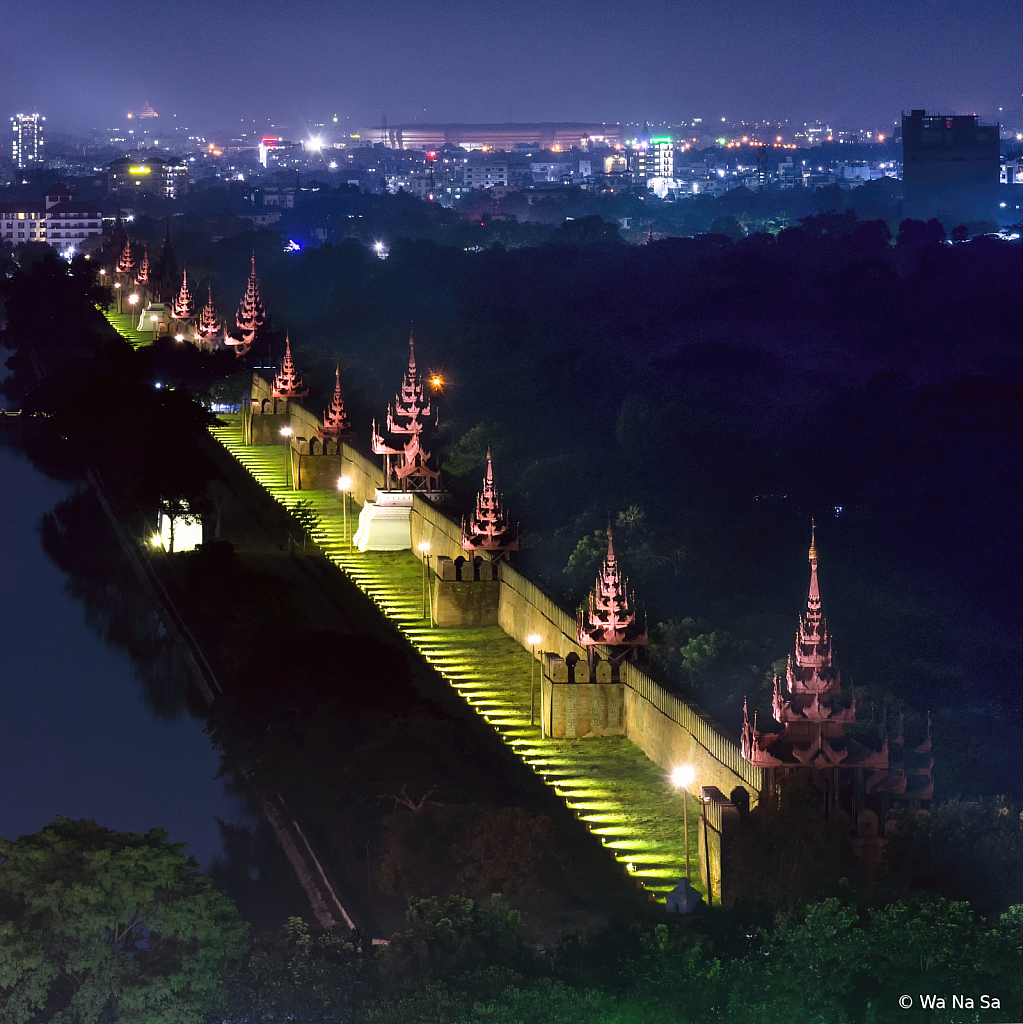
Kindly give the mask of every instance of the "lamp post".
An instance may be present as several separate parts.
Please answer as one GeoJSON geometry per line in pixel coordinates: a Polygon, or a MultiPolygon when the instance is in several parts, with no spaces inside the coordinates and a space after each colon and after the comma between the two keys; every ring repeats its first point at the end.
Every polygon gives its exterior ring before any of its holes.
{"type": "Polygon", "coordinates": [[[701,805],[701,814],[703,826],[704,850],[704,856],[707,873],[707,895],[708,907],[712,905],[713,901],[713,894],[712,873],[709,855],[708,827],[707,820],[706,808],[709,798],[701,791],[700,797],[701,805]]]}
{"type": "Polygon", "coordinates": [[[128,298],[129,303],[131,307],[132,323],[134,330],[135,324],[134,313],[135,307],[140,297],[136,293],[132,293],[128,298]]]}
{"type": "Polygon", "coordinates": [[[292,428],[289,426],[285,426],[279,431],[284,439],[285,451],[285,480],[286,488],[290,488],[290,438],[292,435],[292,428]]]}
{"type": "Polygon", "coordinates": [[[695,779],[695,770],[692,765],[684,765],[674,768],[672,775],[672,783],[677,788],[681,788],[683,792],[684,822],[684,840],[686,860],[686,876],[690,879],[690,853],[688,823],[688,787],[695,779]]]}
{"type": "Polygon", "coordinates": [[[530,634],[526,639],[530,646],[531,650],[531,672],[530,695],[530,722],[531,726],[535,724],[535,705],[534,701],[535,683],[535,661],[536,645],[542,641],[542,636],[538,634],[530,634]]]}
{"type": "Polygon", "coordinates": [[[158,327],[158,316],[154,315],[150,315],[150,321],[152,325],[153,338],[153,342],[157,341],[158,327]]]}
{"type": "Polygon", "coordinates": [[[114,284],[117,300],[117,313],[119,317],[122,312],[121,301],[122,291],[121,293],[122,286],[122,282],[115,282],[114,284]]]}
{"type": "MultiPolygon", "coordinates": [[[[427,613],[427,571],[430,557],[431,543],[428,541],[421,541],[417,546],[422,556],[422,564],[423,568],[422,579],[422,610],[421,617],[425,618],[427,613]]],[[[432,594],[430,596],[430,626],[433,627],[432,594]]]]}
{"type": "Polygon", "coordinates": [[[342,493],[342,497],[344,524],[344,540],[349,542],[350,552],[352,549],[348,529],[348,516],[347,503],[352,481],[350,476],[345,476],[339,477],[338,486],[342,493]]]}

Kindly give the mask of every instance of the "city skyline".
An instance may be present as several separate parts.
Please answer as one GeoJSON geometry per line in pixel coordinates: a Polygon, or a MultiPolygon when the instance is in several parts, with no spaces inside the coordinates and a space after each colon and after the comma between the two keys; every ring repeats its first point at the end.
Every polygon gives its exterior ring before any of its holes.
{"type": "MultiPolygon", "coordinates": [[[[403,4],[383,19],[366,4],[351,4],[339,11],[317,2],[304,4],[304,15],[283,23],[267,0],[255,0],[244,21],[226,0],[213,0],[201,8],[203,19],[190,43],[190,66],[202,72],[160,75],[158,62],[130,60],[124,32],[100,33],[88,47],[79,46],[78,29],[70,16],[55,26],[49,13],[23,8],[9,26],[13,40],[9,100],[13,109],[45,112],[52,130],[67,132],[109,127],[148,102],[161,113],[161,127],[175,122],[208,131],[239,123],[303,125],[337,117],[339,127],[357,131],[387,118],[390,123],[565,120],[656,121],[706,118],[804,120],[812,116],[842,124],[888,124],[909,107],[978,114],[987,119],[1023,120],[1023,98],[1012,55],[1023,41],[1023,32],[1012,3],[990,0],[964,8],[947,0],[917,0],[894,9],[885,0],[868,0],[853,11],[834,3],[817,4],[812,23],[793,0],[765,7],[738,0],[716,5],[654,3],[630,14],[627,22],[604,0],[585,5],[569,0],[548,5],[541,25],[533,9],[521,3],[472,14],[445,2],[429,18],[403,4]],[[34,56],[30,42],[40,34],[55,40],[60,68],[34,56]]],[[[180,34],[182,20],[195,22],[200,8],[171,9],[139,2],[133,23],[146,26],[146,35],[180,34]]],[[[97,24],[124,24],[124,9],[103,0],[93,11],[97,24]]]]}

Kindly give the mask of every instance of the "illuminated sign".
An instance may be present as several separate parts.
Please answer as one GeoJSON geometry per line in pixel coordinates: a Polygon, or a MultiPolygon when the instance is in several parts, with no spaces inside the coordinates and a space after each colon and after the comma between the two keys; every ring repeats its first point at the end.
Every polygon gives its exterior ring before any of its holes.
{"type": "Polygon", "coordinates": [[[663,143],[672,144],[672,137],[650,137],[650,143],[653,144],[663,143]]]}
{"type": "Polygon", "coordinates": [[[136,175],[143,174],[147,174],[151,173],[151,168],[143,166],[129,167],[129,173],[136,175]]]}

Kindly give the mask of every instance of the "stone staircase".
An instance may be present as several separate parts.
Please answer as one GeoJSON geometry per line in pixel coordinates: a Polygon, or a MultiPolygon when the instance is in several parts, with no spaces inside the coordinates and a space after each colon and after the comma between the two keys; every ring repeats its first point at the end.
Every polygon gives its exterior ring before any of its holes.
{"type": "MultiPolygon", "coordinates": [[[[345,532],[339,495],[329,491],[295,491],[285,486],[285,446],[244,446],[236,416],[225,426],[211,428],[213,435],[277,501],[289,509],[304,501],[317,518],[310,535],[321,550],[378,606],[433,669],[439,673],[537,775],[545,781],[623,867],[660,903],[685,871],[682,796],[674,790],[664,772],[624,737],[572,740],[542,739],[538,725],[530,725],[530,654],[498,627],[431,629],[422,609],[422,563],[410,552],[361,552],[351,549],[345,532]]],[[[690,795],[688,838],[693,876],[698,876],[699,801],[690,795]]],[[[353,533],[359,510],[349,514],[348,534],[353,533]]],[[[537,724],[539,720],[539,663],[537,667],[537,724]]]]}

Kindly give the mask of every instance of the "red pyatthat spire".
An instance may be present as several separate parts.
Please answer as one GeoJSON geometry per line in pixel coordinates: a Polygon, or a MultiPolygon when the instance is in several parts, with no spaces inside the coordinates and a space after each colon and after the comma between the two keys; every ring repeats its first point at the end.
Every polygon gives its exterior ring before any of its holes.
{"type": "Polygon", "coordinates": [[[290,337],[286,337],[286,351],[280,372],[276,375],[271,388],[271,395],[275,397],[294,398],[304,397],[309,394],[309,390],[302,387],[303,382],[297,374],[290,350],[290,337]]]}
{"type": "Polygon", "coordinates": [[[178,295],[173,304],[173,312],[175,319],[183,321],[189,321],[195,319],[195,306],[193,298],[187,286],[187,271],[183,271],[183,279],[181,288],[178,295]]]}
{"type": "Polygon", "coordinates": [[[498,561],[509,552],[519,549],[517,531],[512,529],[495,486],[491,450],[487,449],[487,470],[481,491],[477,495],[475,511],[469,520],[468,529],[463,518],[462,525],[461,548],[470,553],[479,551],[489,554],[493,561],[498,561]]]}
{"type": "Polygon", "coordinates": [[[144,245],[143,257],[138,267],[138,271],[135,280],[137,285],[144,286],[149,284],[150,265],[148,259],[148,250],[146,245],[144,245]]]}
{"type": "Polygon", "coordinates": [[[613,532],[610,522],[607,529],[608,549],[603,564],[597,575],[595,588],[591,591],[587,609],[580,610],[577,626],[577,640],[584,646],[605,645],[613,649],[612,660],[618,661],[637,647],[648,643],[648,635],[645,628],[641,630],[637,622],[634,598],[629,595],[627,580],[623,579],[613,545],[613,532]]]}
{"type": "Polygon", "coordinates": [[[408,367],[393,405],[388,407],[386,423],[387,434],[408,437],[407,441],[394,440],[390,443],[374,428],[371,440],[373,452],[385,456],[385,486],[390,486],[392,474],[402,490],[433,491],[439,480],[439,472],[429,467],[430,453],[422,447],[422,435],[432,411],[431,401],[425,397],[424,385],[416,367],[414,345],[414,337],[410,334],[409,344],[410,350],[408,367]],[[400,457],[392,462],[393,455],[400,457]],[[402,448],[396,447],[401,442],[402,448]]]}
{"type": "Polygon", "coordinates": [[[340,381],[339,366],[336,366],[336,374],[335,387],[330,408],[324,413],[323,424],[319,432],[320,436],[338,439],[344,437],[349,438],[354,436],[346,415],[340,381]]]}
{"type": "Polygon", "coordinates": [[[218,337],[220,333],[220,325],[212,299],[211,285],[208,285],[208,301],[201,312],[197,327],[197,332],[202,340],[212,340],[218,337]]]}
{"type": "Polygon", "coordinates": [[[116,273],[130,274],[135,264],[131,250],[130,239],[126,234],[125,244],[115,268],[116,273]]]}
{"type": "Polygon", "coordinates": [[[256,273],[255,258],[254,253],[251,258],[251,269],[246,288],[236,316],[236,325],[242,336],[241,341],[233,339],[228,343],[237,346],[236,354],[240,356],[245,354],[252,346],[259,328],[264,324],[266,316],[265,309],[260,292],[259,283],[256,273]]]}

